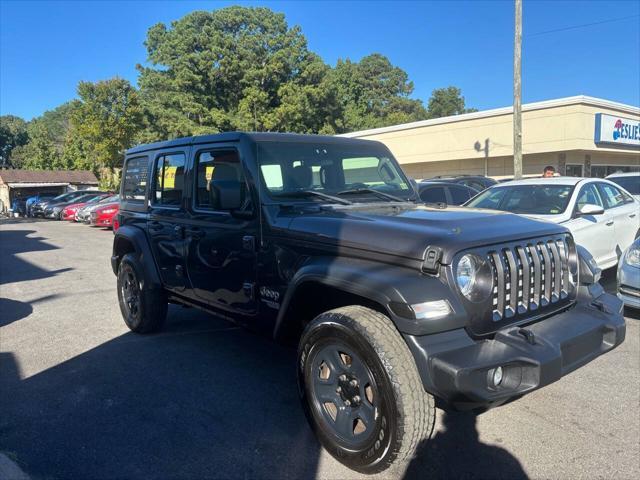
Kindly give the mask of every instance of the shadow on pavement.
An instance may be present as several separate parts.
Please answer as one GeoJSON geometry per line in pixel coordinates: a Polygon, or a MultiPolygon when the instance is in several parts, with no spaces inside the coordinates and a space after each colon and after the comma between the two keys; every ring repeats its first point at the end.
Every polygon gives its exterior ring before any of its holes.
{"type": "Polygon", "coordinates": [[[23,469],[34,478],[258,478],[315,478],[320,449],[300,408],[295,380],[295,352],[198,311],[172,307],[167,329],[160,334],[145,336],[127,333],[60,364],[21,380],[19,360],[10,353],[0,353],[0,450],[11,453],[23,469]]]}
{"type": "Polygon", "coordinates": [[[60,297],[60,294],[49,294],[51,295],[46,295],[28,302],[24,302],[6,298],[0,298],[0,326],[4,326],[27,317],[33,312],[33,305],[35,304],[45,302],[60,297]]]}
{"type": "Polygon", "coordinates": [[[4,298],[0,298],[0,326],[4,326],[26,317],[32,313],[33,309],[31,304],[24,302],[4,298]]]}
{"type": "Polygon", "coordinates": [[[430,479],[459,478],[496,479],[524,479],[528,478],[519,461],[513,455],[503,448],[485,444],[480,441],[476,425],[477,419],[477,414],[470,412],[439,411],[443,416],[444,431],[440,431],[432,438],[423,442],[419,447],[417,456],[408,466],[405,475],[405,480],[430,479]]]}
{"type": "Polygon", "coordinates": [[[28,236],[37,232],[34,230],[0,230],[0,247],[3,251],[2,262],[0,265],[0,285],[5,284],[25,281],[45,278],[72,270],[72,268],[67,268],[51,271],[46,270],[17,256],[19,254],[37,251],[43,251],[59,249],[59,247],[46,242],[46,238],[35,236],[28,236]]]}

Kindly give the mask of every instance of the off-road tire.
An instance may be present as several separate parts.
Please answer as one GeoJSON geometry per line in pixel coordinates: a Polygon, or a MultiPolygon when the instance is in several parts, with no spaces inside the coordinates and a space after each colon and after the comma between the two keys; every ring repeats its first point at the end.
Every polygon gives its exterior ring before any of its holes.
{"type": "Polygon", "coordinates": [[[117,279],[117,288],[119,305],[124,320],[129,329],[137,333],[150,333],[158,331],[162,328],[166,320],[168,304],[165,292],[160,289],[152,289],[147,286],[144,279],[143,269],[133,253],[128,253],[122,259],[119,265],[117,279]],[[137,296],[137,308],[133,309],[127,298],[127,282],[133,284],[133,288],[138,290],[133,294],[137,296]]]}
{"type": "Polygon", "coordinates": [[[325,312],[314,319],[303,331],[298,350],[298,384],[302,404],[311,426],[324,448],[339,461],[350,468],[363,473],[377,473],[411,460],[421,441],[429,438],[433,430],[435,418],[434,398],[425,392],[413,358],[405,342],[389,318],[381,313],[362,306],[348,306],[325,312]],[[323,414],[321,402],[312,400],[319,397],[312,385],[315,380],[317,360],[333,344],[345,345],[360,357],[377,384],[378,396],[377,415],[371,439],[366,441],[366,445],[356,448],[345,448],[345,443],[340,441],[339,432],[332,429],[330,423],[323,414]]]}

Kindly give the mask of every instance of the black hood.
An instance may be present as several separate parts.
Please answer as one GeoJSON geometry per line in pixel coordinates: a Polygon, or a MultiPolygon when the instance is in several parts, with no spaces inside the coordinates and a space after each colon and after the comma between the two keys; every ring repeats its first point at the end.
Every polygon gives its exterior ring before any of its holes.
{"type": "Polygon", "coordinates": [[[448,264],[456,253],[467,248],[503,243],[511,241],[568,232],[565,227],[504,212],[458,207],[435,208],[423,205],[401,204],[396,205],[375,203],[332,208],[301,213],[292,218],[288,226],[289,234],[302,236],[304,240],[329,243],[341,246],[367,250],[418,260],[422,260],[427,246],[435,246],[443,249],[442,263],[448,264]]]}

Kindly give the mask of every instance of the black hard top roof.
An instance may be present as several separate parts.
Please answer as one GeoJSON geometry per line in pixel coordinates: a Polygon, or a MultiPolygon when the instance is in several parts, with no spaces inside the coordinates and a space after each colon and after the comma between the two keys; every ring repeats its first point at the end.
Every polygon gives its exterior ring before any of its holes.
{"type": "Polygon", "coordinates": [[[160,142],[138,145],[126,151],[127,155],[149,151],[181,146],[187,146],[199,144],[227,142],[235,142],[239,141],[243,138],[247,138],[254,141],[267,142],[295,142],[337,144],[351,144],[358,143],[370,145],[377,142],[366,140],[335,136],[308,134],[280,133],[261,132],[227,132],[216,134],[186,137],[160,142]]]}
{"type": "Polygon", "coordinates": [[[464,185],[451,182],[444,181],[438,180],[423,180],[417,183],[419,187],[434,186],[445,186],[450,187],[450,186],[466,188],[471,188],[464,185]]]}

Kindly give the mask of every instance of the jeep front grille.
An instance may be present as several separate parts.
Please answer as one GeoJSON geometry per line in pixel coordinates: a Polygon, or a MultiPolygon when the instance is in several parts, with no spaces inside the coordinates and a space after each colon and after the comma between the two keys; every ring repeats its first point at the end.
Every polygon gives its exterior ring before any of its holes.
{"type": "Polygon", "coordinates": [[[524,316],[549,306],[559,306],[566,302],[575,284],[573,276],[576,272],[569,266],[571,249],[575,248],[570,237],[564,235],[530,240],[493,248],[487,251],[487,259],[490,263],[494,279],[494,286],[492,295],[493,321],[500,321],[518,316],[524,316]]]}

